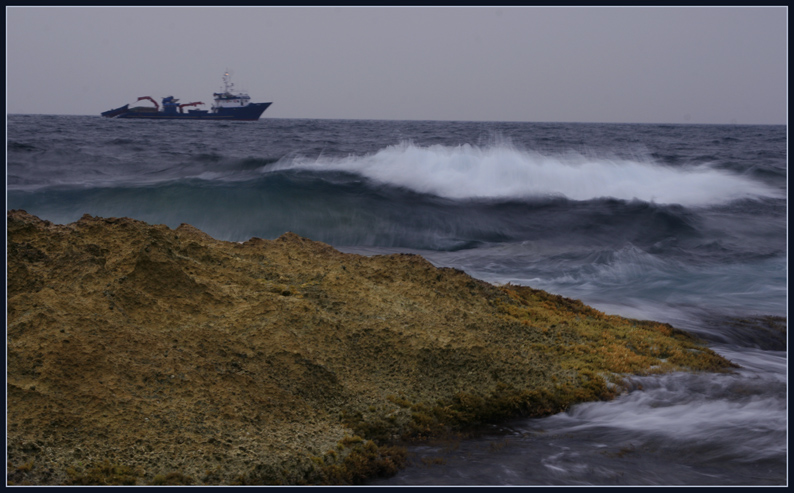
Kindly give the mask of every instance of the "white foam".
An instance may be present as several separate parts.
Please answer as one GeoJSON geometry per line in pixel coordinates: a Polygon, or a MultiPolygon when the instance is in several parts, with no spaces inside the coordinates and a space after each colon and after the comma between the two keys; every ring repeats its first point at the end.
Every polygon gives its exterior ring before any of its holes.
{"type": "Polygon", "coordinates": [[[743,198],[780,197],[779,192],[751,179],[707,166],[673,168],[645,159],[627,159],[584,156],[579,153],[546,155],[533,151],[521,150],[504,142],[482,147],[469,145],[449,146],[436,145],[421,147],[407,141],[368,155],[339,158],[323,157],[313,160],[298,158],[283,160],[267,170],[300,169],[344,171],[359,174],[376,182],[452,199],[501,199],[562,196],[572,200],[589,200],[607,197],[619,199],[690,206],[716,205],[743,198]]]}

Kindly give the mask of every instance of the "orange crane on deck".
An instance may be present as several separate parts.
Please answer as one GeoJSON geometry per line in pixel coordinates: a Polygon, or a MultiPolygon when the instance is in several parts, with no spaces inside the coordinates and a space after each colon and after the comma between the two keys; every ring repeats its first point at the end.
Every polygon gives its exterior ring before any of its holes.
{"type": "Polygon", "coordinates": [[[149,100],[154,103],[157,111],[159,111],[159,104],[152,98],[148,96],[143,96],[145,97],[139,97],[136,101],[136,102],[142,100],[149,100]]]}

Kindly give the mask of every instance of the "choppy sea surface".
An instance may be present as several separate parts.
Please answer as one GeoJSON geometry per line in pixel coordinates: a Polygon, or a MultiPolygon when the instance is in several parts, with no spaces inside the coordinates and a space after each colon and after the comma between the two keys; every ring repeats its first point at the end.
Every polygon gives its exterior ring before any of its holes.
{"type": "Polygon", "coordinates": [[[611,402],[586,403],[548,418],[519,420],[483,429],[481,435],[457,442],[419,444],[411,449],[414,465],[377,485],[788,485],[787,242],[787,127],[781,126],[611,124],[267,119],[256,122],[144,121],[109,120],[94,116],[8,115],[7,120],[7,209],[22,209],[56,223],[71,223],[84,215],[126,217],[176,227],[186,222],[221,240],[273,239],[287,231],[330,244],[343,251],[371,255],[396,252],[418,252],[436,265],[455,267],[488,282],[523,284],[582,301],[606,313],[666,322],[701,336],[716,351],[742,366],[733,374],[676,374],[632,379],[632,391],[611,402]]]}

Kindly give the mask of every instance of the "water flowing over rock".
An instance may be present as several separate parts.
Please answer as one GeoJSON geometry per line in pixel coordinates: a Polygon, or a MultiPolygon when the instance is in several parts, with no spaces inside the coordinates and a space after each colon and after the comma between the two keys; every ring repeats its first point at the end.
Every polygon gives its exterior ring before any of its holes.
{"type": "Polygon", "coordinates": [[[15,209],[7,213],[8,257],[7,357],[8,481],[15,484],[353,484],[396,472],[406,457],[401,441],[461,432],[483,423],[516,416],[541,416],[563,410],[575,402],[609,398],[622,391],[620,375],[687,370],[729,371],[733,365],[670,325],[606,315],[577,301],[521,286],[494,286],[451,268],[437,268],[420,256],[400,254],[369,257],[341,253],[330,246],[288,233],[275,240],[252,239],[243,243],[218,241],[187,224],[174,229],[126,218],[83,217],[73,224],[57,225],[15,209]]]}

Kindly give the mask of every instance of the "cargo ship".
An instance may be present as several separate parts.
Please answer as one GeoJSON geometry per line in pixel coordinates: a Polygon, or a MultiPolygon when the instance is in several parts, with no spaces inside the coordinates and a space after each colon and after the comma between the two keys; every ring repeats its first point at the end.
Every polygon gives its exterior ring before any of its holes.
{"type": "Polygon", "coordinates": [[[213,93],[214,103],[209,110],[199,109],[184,109],[192,107],[204,105],[203,101],[180,104],[179,99],[169,96],[162,98],[162,107],[150,96],[139,97],[135,102],[146,100],[150,101],[155,106],[135,106],[131,108],[129,104],[100,113],[102,117],[111,118],[156,119],[181,119],[243,121],[256,121],[272,103],[251,103],[249,95],[244,93],[235,93],[233,84],[230,79],[230,75],[227,71],[223,77],[224,86],[221,92],[213,93]]]}

